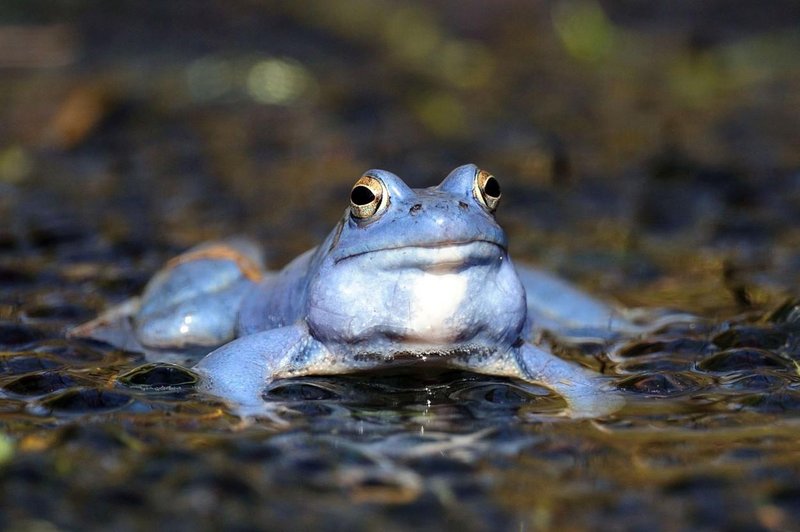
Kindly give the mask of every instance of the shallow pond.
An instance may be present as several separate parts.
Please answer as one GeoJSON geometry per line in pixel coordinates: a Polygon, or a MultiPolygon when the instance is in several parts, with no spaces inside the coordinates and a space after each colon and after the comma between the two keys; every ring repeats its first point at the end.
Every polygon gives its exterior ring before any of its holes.
{"type": "Polygon", "coordinates": [[[616,523],[608,528],[636,529],[663,519],[663,530],[731,526],[784,529],[798,517],[800,435],[800,303],[790,300],[770,313],[756,312],[604,345],[553,343],[559,353],[612,375],[629,402],[623,410],[604,419],[576,421],[558,417],[563,401],[537,386],[470,374],[348,376],[286,380],[273,383],[267,397],[285,408],[283,424],[267,421],[245,424],[193,389],[194,375],[176,366],[146,364],[140,355],[116,351],[100,343],[63,339],[65,329],[93,316],[96,310],[141,286],[151,269],[121,250],[116,259],[92,256],[92,235],[53,236],[44,243],[8,243],[0,279],[4,291],[0,337],[3,512],[7,519],[33,528],[40,519],[68,528],[96,527],[193,526],[364,528],[418,526],[422,528],[461,527],[466,529],[587,527],[616,523]],[[83,249],[78,263],[66,256],[79,247],[83,249]]]}
{"type": "Polygon", "coordinates": [[[57,2],[49,8],[0,7],[0,36],[22,36],[32,44],[27,55],[0,49],[0,122],[0,182],[0,527],[19,530],[168,528],[172,529],[473,530],[790,530],[800,519],[800,182],[797,38],[794,3],[781,1],[770,15],[743,2],[719,15],[719,6],[677,1],[671,13],[583,0],[540,5],[509,2],[488,13],[476,2],[307,2],[289,7],[280,2],[246,3],[232,7],[197,1],[189,13],[180,3],[121,2],[114,12],[91,3],[57,2]],[[630,306],[673,307],[703,316],[702,322],[616,342],[575,344],[542,337],[557,353],[611,376],[628,401],[623,410],[595,421],[560,418],[561,399],[534,385],[459,372],[425,375],[361,375],[274,382],[267,398],[283,407],[283,422],[244,423],[214,401],[193,391],[193,373],[93,342],[64,339],[66,330],[139,291],[164,261],[198,242],[244,232],[264,242],[273,268],[320,241],[344,209],[350,185],[367,167],[384,166],[419,186],[433,185],[454,166],[475,161],[502,179],[505,196],[497,215],[510,235],[512,257],[557,271],[597,294],[630,306]]]}

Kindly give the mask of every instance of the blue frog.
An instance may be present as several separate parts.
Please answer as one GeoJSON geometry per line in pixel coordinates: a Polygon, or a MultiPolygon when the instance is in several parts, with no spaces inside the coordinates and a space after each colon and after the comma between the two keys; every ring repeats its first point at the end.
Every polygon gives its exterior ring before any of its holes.
{"type": "Polygon", "coordinates": [[[232,403],[240,412],[257,415],[268,410],[262,396],[267,385],[275,379],[307,375],[324,375],[410,367],[423,371],[432,368],[454,368],[519,379],[548,387],[567,400],[566,416],[595,417],[617,410],[623,402],[603,376],[560,358],[532,342],[534,333],[544,327],[563,332],[572,330],[608,332],[635,330],[637,326],[611,306],[590,297],[568,283],[542,271],[515,266],[509,258],[506,235],[494,218],[502,190],[497,178],[471,164],[454,169],[436,188],[410,189],[396,174],[372,169],[359,178],[351,190],[349,207],[321,245],[299,256],[278,272],[266,272],[258,248],[248,241],[236,240],[201,245],[170,261],[150,282],[142,295],[73,330],[72,335],[91,337],[162,360],[193,354],[203,356],[194,367],[200,375],[201,390],[232,403]]]}

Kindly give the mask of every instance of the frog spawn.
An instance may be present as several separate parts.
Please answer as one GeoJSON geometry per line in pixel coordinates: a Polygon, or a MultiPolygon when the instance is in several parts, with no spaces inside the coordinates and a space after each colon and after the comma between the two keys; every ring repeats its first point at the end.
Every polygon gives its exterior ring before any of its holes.
{"type": "MultiPolygon", "coordinates": [[[[7,509],[35,508],[38,516],[64,516],[64,510],[41,491],[45,482],[82,495],[69,509],[79,513],[90,501],[92,520],[99,514],[129,521],[146,505],[149,516],[196,518],[196,500],[217,500],[217,509],[238,509],[249,500],[249,518],[271,523],[278,512],[306,512],[309,494],[319,515],[341,516],[341,508],[358,501],[369,519],[373,508],[390,508],[393,519],[423,514],[446,525],[464,521],[466,527],[513,527],[492,501],[500,500],[529,510],[537,500],[523,488],[532,480],[550,483],[567,502],[579,492],[580,513],[607,516],[609,485],[641,509],[659,507],[652,487],[619,485],[619,475],[633,469],[664,483],[665,498],[684,497],[691,509],[707,511],[707,497],[734,497],[745,481],[748,497],[739,501],[745,511],[752,506],[752,490],[788,520],[796,516],[797,491],[790,476],[797,428],[785,423],[798,413],[796,370],[798,335],[795,325],[779,320],[673,330],[599,349],[597,343],[553,344],[553,349],[590,366],[602,361],[616,384],[627,378],[645,379],[665,371],[693,383],[655,390],[643,385],[624,391],[629,405],[615,416],[588,423],[554,423],[565,405],[561,397],[523,382],[459,372],[430,376],[365,376],[311,377],[274,381],[265,391],[265,400],[285,406],[284,428],[266,420],[245,429],[207,397],[195,394],[161,365],[137,367],[145,361],[139,356],[85,340],[62,340],[61,331],[76,323],[38,302],[40,319],[0,322],[3,418],[16,427],[21,452],[3,468],[7,509]],[[54,475],[69,463],[80,464],[81,475],[54,475]],[[28,394],[16,395],[13,382],[26,376],[28,394]],[[62,393],[84,395],[85,401],[61,400],[62,393]],[[712,468],[720,466],[728,473],[714,478],[712,468]],[[771,487],[763,482],[765,475],[779,480],[771,487]],[[86,475],[91,475],[93,490],[86,492],[86,475]],[[730,477],[731,467],[744,473],[730,477]],[[681,446],[666,444],[680,437],[681,446]],[[110,392],[127,398],[118,402],[110,392]]],[[[32,274],[24,289],[64,294],[60,300],[91,314],[88,300],[32,274]]],[[[143,273],[120,270],[120,280],[91,281],[108,301],[118,300],[143,273]]],[[[23,288],[5,284],[15,294],[23,288]]]]}

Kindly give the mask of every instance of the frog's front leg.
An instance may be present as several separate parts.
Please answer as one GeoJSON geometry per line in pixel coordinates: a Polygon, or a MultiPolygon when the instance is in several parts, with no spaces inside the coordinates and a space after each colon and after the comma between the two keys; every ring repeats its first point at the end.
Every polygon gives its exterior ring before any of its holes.
{"type": "Polygon", "coordinates": [[[200,361],[194,368],[201,374],[200,390],[223,399],[230,403],[238,413],[247,416],[258,416],[261,411],[269,416],[263,397],[266,386],[274,379],[309,374],[329,353],[323,345],[311,336],[305,323],[301,322],[296,324],[257,333],[239,338],[213,351],[200,361]]]}
{"type": "Polygon", "coordinates": [[[613,388],[608,379],[590,370],[564,360],[529,343],[523,343],[522,345],[477,362],[473,359],[459,361],[455,365],[460,368],[487,374],[517,378],[549,388],[563,397],[567,403],[568,409],[566,413],[571,418],[587,418],[598,417],[612,413],[620,409],[624,404],[624,399],[613,388]]]}
{"type": "Polygon", "coordinates": [[[568,415],[575,418],[598,417],[612,413],[623,407],[625,401],[620,394],[614,390],[610,380],[588,369],[562,359],[529,343],[525,343],[515,351],[514,355],[519,373],[519,378],[542,385],[553,390],[566,400],[568,407],[568,415]]]}

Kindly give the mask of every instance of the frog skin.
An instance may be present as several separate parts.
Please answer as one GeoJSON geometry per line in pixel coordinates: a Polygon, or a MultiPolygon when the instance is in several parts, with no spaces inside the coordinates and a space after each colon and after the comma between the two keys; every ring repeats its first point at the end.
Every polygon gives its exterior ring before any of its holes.
{"type": "Polygon", "coordinates": [[[398,176],[383,170],[369,170],[353,185],[350,204],[343,217],[321,245],[299,256],[279,272],[266,272],[258,248],[243,240],[205,244],[172,260],[151,280],[142,295],[73,330],[71,335],[91,337],[164,360],[175,354],[208,354],[195,365],[203,391],[227,401],[241,412],[257,415],[266,406],[262,396],[267,385],[276,379],[308,375],[332,375],[372,370],[454,368],[485,374],[515,378],[545,386],[561,395],[567,403],[566,416],[595,417],[615,411],[623,403],[604,376],[561,359],[531,342],[538,320],[554,328],[616,331],[636,328],[613,308],[585,294],[564,281],[541,271],[515,267],[507,254],[507,237],[493,216],[502,192],[496,178],[472,164],[456,168],[436,187],[412,190],[398,176]]]}

